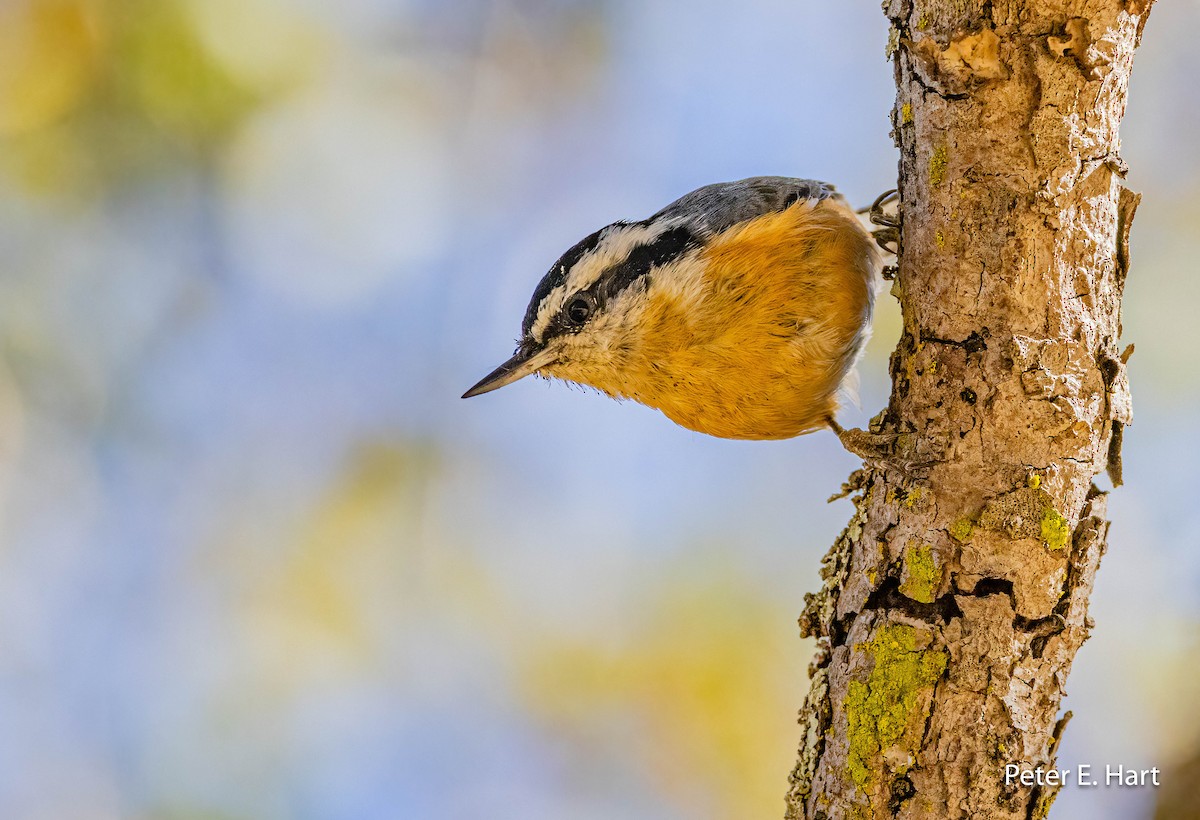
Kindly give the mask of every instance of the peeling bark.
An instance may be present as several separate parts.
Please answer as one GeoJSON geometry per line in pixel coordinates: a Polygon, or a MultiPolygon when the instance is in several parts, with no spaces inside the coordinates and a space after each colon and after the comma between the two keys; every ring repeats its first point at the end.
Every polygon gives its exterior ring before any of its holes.
{"type": "Polygon", "coordinates": [[[901,248],[893,291],[902,304],[905,330],[891,361],[893,388],[889,405],[872,423],[872,432],[895,435],[895,457],[852,476],[856,513],[823,562],[824,589],[808,597],[801,630],[819,639],[810,692],[800,718],[805,731],[787,802],[787,818],[1032,818],[1046,816],[1055,790],[1004,783],[1005,764],[1050,768],[1067,719],[1058,713],[1071,663],[1092,626],[1086,607],[1107,538],[1106,497],[1092,482],[1105,469],[1120,484],[1122,431],[1133,420],[1125,368],[1131,348],[1120,351],[1120,301],[1128,264],[1127,239],[1138,197],[1123,186],[1118,134],[1134,55],[1152,0],[886,0],[898,91],[892,122],[900,150],[901,248]]]}

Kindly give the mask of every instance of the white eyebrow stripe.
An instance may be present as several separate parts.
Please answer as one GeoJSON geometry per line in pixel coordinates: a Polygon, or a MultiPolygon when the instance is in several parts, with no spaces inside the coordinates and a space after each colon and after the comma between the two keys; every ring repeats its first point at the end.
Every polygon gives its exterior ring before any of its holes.
{"type": "Polygon", "coordinates": [[[626,259],[637,246],[651,243],[665,231],[681,223],[677,220],[661,220],[649,225],[638,223],[630,224],[616,223],[603,230],[600,240],[595,247],[580,258],[568,273],[565,282],[552,290],[542,301],[538,308],[535,320],[530,329],[530,334],[536,342],[541,343],[552,319],[560,310],[568,297],[595,284],[605,272],[626,259]]]}
{"type": "Polygon", "coordinates": [[[596,247],[579,260],[569,273],[565,285],[569,292],[573,293],[591,286],[596,282],[605,271],[628,258],[632,250],[639,245],[652,243],[668,226],[663,224],[647,225],[633,224],[631,225],[620,225],[605,231],[596,247]]]}

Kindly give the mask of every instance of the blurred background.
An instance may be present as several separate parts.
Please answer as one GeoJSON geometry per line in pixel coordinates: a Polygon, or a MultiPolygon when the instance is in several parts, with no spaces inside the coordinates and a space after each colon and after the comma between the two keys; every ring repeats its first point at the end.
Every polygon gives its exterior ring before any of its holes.
{"type": "MultiPolygon", "coordinates": [[[[464,403],[457,396],[509,354],[532,286],[568,245],[614,218],[641,218],[697,185],[765,173],[833,179],[859,205],[894,183],[886,25],[876,3],[543,0],[6,0],[0,3],[0,817],[8,819],[779,818],[811,648],[796,637],[803,592],[818,588],[817,563],[849,517],[850,502],[824,503],[856,465],[829,434],[770,444],[718,441],[677,428],[652,411],[534,380],[464,403]]],[[[1067,705],[1075,711],[1059,762],[1171,767],[1200,747],[1200,507],[1193,500],[1200,425],[1195,224],[1200,215],[1200,98],[1192,53],[1200,2],[1180,0],[1156,6],[1139,55],[1124,133],[1131,185],[1146,194],[1135,226],[1124,322],[1137,417],[1125,447],[1127,485],[1111,497],[1112,540],[1092,603],[1097,630],[1076,661],[1067,705]]],[[[1064,790],[1057,818],[1152,817],[1155,790],[1064,790]]],[[[887,400],[886,358],[899,332],[895,302],[886,296],[862,374],[860,425],[887,400]]]]}

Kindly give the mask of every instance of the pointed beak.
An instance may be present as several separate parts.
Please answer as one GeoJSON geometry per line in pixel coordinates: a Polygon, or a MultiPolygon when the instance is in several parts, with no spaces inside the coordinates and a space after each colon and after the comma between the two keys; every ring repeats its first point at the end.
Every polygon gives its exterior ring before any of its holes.
{"type": "Polygon", "coordinates": [[[496,390],[536,372],[540,369],[557,361],[559,351],[551,349],[526,349],[523,345],[514,356],[494,370],[463,394],[462,398],[469,398],[496,390]]]}

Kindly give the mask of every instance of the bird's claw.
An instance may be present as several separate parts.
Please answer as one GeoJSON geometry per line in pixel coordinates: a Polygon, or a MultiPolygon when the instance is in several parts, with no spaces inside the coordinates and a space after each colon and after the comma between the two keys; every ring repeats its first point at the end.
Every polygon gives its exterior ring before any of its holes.
{"type": "Polygon", "coordinates": [[[895,255],[899,255],[900,243],[900,220],[898,212],[889,212],[886,207],[899,200],[897,189],[892,189],[880,195],[866,211],[871,224],[879,227],[871,232],[876,244],[885,251],[895,255]]]}

